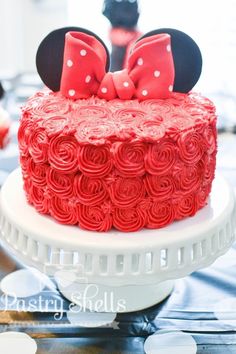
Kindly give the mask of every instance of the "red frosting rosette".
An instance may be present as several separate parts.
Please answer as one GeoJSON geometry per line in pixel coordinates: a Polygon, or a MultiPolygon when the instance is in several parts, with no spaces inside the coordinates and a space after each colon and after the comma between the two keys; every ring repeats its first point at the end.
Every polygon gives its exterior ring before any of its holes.
{"type": "Polygon", "coordinates": [[[82,146],[79,153],[78,157],[79,167],[80,169],[86,176],[96,178],[101,178],[107,176],[110,172],[113,166],[111,158],[110,145],[104,145],[98,146],[86,144],[87,145],[82,146]]]}
{"type": "Polygon", "coordinates": [[[90,105],[83,105],[77,108],[79,109],[75,110],[74,115],[75,119],[79,120],[82,118],[88,119],[91,118],[94,120],[95,120],[98,118],[104,118],[108,120],[110,120],[112,115],[112,113],[110,109],[105,106],[101,106],[92,104],[90,105]]]}
{"type": "Polygon", "coordinates": [[[148,152],[147,152],[145,161],[146,169],[150,174],[157,175],[167,174],[169,170],[170,171],[174,164],[176,160],[176,147],[174,143],[169,139],[165,139],[167,140],[163,140],[158,143],[154,144],[150,144],[149,147],[148,152]]]}
{"type": "Polygon", "coordinates": [[[109,190],[111,199],[115,206],[121,208],[131,208],[140,202],[144,198],[145,194],[145,190],[143,182],[141,178],[140,177],[134,178],[127,178],[117,177],[117,178],[113,184],[111,185],[109,190]]]}
{"type": "Polygon", "coordinates": [[[50,205],[50,201],[49,199],[45,197],[45,193],[43,188],[37,187],[36,186],[32,184],[29,191],[28,196],[29,202],[34,205],[35,209],[39,212],[43,214],[48,214],[49,212],[50,205]]]}
{"type": "Polygon", "coordinates": [[[59,222],[63,224],[72,225],[78,224],[77,223],[77,216],[76,207],[71,204],[67,199],[62,199],[54,195],[51,199],[50,211],[52,216],[59,222]]]}
{"type": "Polygon", "coordinates": [[[135,108],[131,108],[127,107],[128,108],[118,109],[114,114],[114,119],[116,126],[117,134],[120,138],[125,139],[127,139],[135,135],[136,134],[134,133],[139,131],[139,127],[142,126],[143,122],[148,118],[147,113],[139,109],[135,108]]]}
{"type": "Polygon", "coordinates": [[[120,231],[125,232],[132,232],[140,230],[145,227],[147,219],[147,213],[145,209],[140,206],[137,207],[121,209],[123,208],[116,208],[113,213],[113,223],[114,227],[120,231]]]}
{"type": "Polygon", "coordinates": [[[31,157],[28,161],[27,170],[28,170],[28,174],[31,178],[33,184],[38,187],[45,187],[47,182],[46,179],[46,177],[47,171],[49,167],[47,164],[43,163],[39,164],[34,162],[34,161],[31,157]]]}
{"type": "Polygon", "coordinates": [[[29,140],[29,147],[28,145],[29,152],[36,164],[37,163],[43,163],[47,162],[48,158],[48,145],[49,145],[48,141],[48,137],[46,132],[45,129],[36,126],[30,133],[29,140]]]}
{"type": "Polygon", "coordinates": [[[78,169],[78,160],[79,148],[77,140],[73,136],[69,135],[65,136],[61,135],[51,138],[48,151],[48,158],[51,165],[54,169],[60,172],[68,174],[76,172],[78,169]]]}
{"type": "Polygon", "coordinates": [[[76,175],[75,179],[74,180],[74,190],[75,194],[78,198],[80,203],[90,206],[100,205],[108,198],[108,194],[106,185],[103,179],[95,178],[90,178],[82,174],[80,175],[76,175]]]}
{"type": "Polygon", "coordinates": [[[58,197],[63,199],[70,198],[73,196],[73,188],[74,174],[64,174],[50,167],[47,172],[47,185],[52,194],[58,196],[58,197]]]}
{"type": "Polygon", "coordinates": [[[198,162],[202,157],[207,148],[206,146],[205,139],[198,133],[193,130],[189,130],[191,131],[184,132],[181,134],[177,142],[178,143],[179,151],[179,155],[182,161],[187,164],[191,164],[191,165],[198,162]]]}
{"type": "Polygon", "coordinates": [[[74,120],[75,124],[77,120],[77,129],[75,135],[76,138],[79,143],[86,144],[92,144],[97,146],[100,145],[104,145],[107,141],[108,139],[114,137],[116,132],[115,123],[112,121],[107,119],[101,118],[94,119],[90,117],[89,117],[85,119],[84,117],[79,120],[75,116],[74,120]]]}
{"type": "Polygon", "coordinates": [[[183,163],[178,166],[173,173],[175,180],[176,185],[181,192],[182,193],[187,193],[192,192],[199,189],[199,188],[202,183],[202,178],[204,169],[204,165],[202,161],[199,161],[197,164],[193,165],[187,165],[183,164],[183,163]]]}
{"type": "Polygon", "coordinates": [[[29,139],[31,135],[33,128],[33,122],[28,117],[23,114],[23,116],[20,122],[20,125],[18,131],[18,140],[19,148],[21,155],[21,156],[30,154],[28,153],[29,143],[29,139]]]}
{"type": "Polygon", "coordinates": [[[121,175],[125,177],[131,177],[142,176],[145,172],[144,159],[147,149],[145,144],[141,142],[137,142],[123,142],[117,143],[113,145],[114,161],[115,166],[118,170],[121,175]]]}
{"type": "Polygon", "coordinates": [[[217,139],[217,135],[216,124],[212,123],[212,124],[207,126],[204,130],[203,135],[205,139],[207,147],[208,154],[211,154],[215,152],[216,150],[217,139]]]}
{"type": "Polygon", "coordinates": [[[111,214],[104,210],[102,206],[88,206],[80,204],[78,205],[77,206],[77,218],[79,222],[79,226],[84,229],[93,231],[106,232],[110,230],[112,226],[112,218],[111,214]]]}
{"type": "Polygon", "coordinates": [[[55,116],[50,116],[50,117],[45,119],[42,123],[42,125],[45,129],[46,130],[49,137],[61,134],[65,128],[69,123],[69,121],[67,117],[66,116],[54,115],[55,116]]]}
{"type": "Polygon", "coordinates": [[[190,216],[194,216],[196,213],[198,209],[198,205],[197,203],[196,196],[194,193],[190,193],[190,194],[177,198],[174,202],[175,208],[176,219],[179,220],[185,217],[190,216]]]}
{"type": "Polygon", "coordinates": [[[27,112],[30,112],[31,117],[48,117],[52,116],[56,114],[61,115],[69,113],[71,109],[71,102],[69,99],[65,99],[60,93],[52,93],[49,91],[44,91],[43,95],[32,98],[28,101],[28,107],[27,112]]]}
{"type": "Polygon", "coordinates": [[[176,186],[175,183],[174,178],[170,175],[157,176],[155,175],[149,175],[147,174],[144,180],[145,187],[148,194],[151,198],[152,197],[159,200],[157,201],[165,200],[171,198],[171,197],[175,191],[176,186]]]}
{"type": "Polygon", "coordinates": [[[211,189],[211,184],[207,184],[209,185],[202,186],[198,191],[196,195],[196,201],[199,208],[200,208],[204,207],[207,203],[207,200],[209,196],[211,189]]]}
{"type": "Polygon", "coordinates": [[[215,175],[216,161],[216,151],[215,153],[210,155],[206,154],[203,161],[204,161],[204,166],[205,166],[204,170],[203,183],[205,185],[211,184],[213,180],[215,175]]]}
{"type": "Polygon", "coordinates": [[[173,222],[175,218],[175,211],[171,201],[169,200],[165,200],[167,201],[158,202],[160,201],[154,202],[152,203],[148,211],[148,215],[147,228],[161,228],[173,222]]]}

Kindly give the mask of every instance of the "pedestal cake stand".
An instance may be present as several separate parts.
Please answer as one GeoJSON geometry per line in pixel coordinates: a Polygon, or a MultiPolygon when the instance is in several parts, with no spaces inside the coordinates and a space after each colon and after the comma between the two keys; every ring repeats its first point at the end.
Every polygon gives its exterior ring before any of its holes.
{"type": "Polygon", "coordinates": [[[216,176],[208,205],[191,218],[178,222],[159,230],[144,230],[133,233],[123,233],[116,231],[105,233],[100,233],[85,231],[76,226],[66,226],[58,224],[50,217],[40,215],[27,203],[23,190],[21,174],[19,168],[9,176],[1,191],[1,219],[0,223],[2,243],[23,263],[35,267],[50,276],[55,276],[59,289],[65,297],[77,304],[96,311],[121,312],[128,312],[143,309],[153,305],[161,301],[171,293],[175,280],[209,265],[228,250],[234,241],[235,213],[235,203],[233,190],[222,177],[216,176]]]}

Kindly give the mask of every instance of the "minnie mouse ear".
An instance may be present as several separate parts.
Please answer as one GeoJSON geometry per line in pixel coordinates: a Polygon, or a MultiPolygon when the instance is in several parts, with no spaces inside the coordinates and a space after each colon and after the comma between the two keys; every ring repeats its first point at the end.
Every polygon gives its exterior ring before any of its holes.
{"type": "Polygon", "coordinates": [[[171,37],[171,45],[173,58],[174,62],[175,72],[175,78],[173,91],[178,92],[186,93],[190,91],[195,85],[199,79],[202,69],[202,58],[200,50],[198,46],[194,40],[189,36],[183,32],[175,29],[167,28],[162,28],[149,32],[140,38],[140,39],[158,34],[165,33],[169,34],[171,37]]]}
{"type": "Polygon", "coordinates": [[[109,53],[107,48],[104,43],[97,35],[90,31],[83,28],[75,27],[65,27],[53,31],[46,36],[40,44],[36,56],[36,64],[37,70],[41,78],[45,85],[53,91],[60,91],[60,86],[62,71],[64,54],[65,38],[66,33],[71,31],[80,32],[90,35],[96,38],[103,45],[105,49],[107,54],[106,71],[108,71],[110,64],[109,53]]]}

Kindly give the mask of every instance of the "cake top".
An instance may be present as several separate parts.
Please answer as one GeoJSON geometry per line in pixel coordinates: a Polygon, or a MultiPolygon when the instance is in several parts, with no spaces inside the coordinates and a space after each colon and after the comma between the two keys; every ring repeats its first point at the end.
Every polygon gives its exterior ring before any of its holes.
{"type": "Polygon", "coordinates": [[[109,52],[104,43],[95,33],[82,28],[68,27],[53,31],[42,41],[37,51],[36,60],[37,69],[42,80],[48,88],[55,92],[59,92],[64,96],[72,100],[85,99],[95,96],[108,101],[118,98],[122,100],[138,99],[140,101],[145,101],[151,99],[167,99],[172,97],[172,92],[187,93],[192,89],[200,77],[202,66],[202,59],[200,49],[192,38],[183,32],[169,28],[157,29],[146,34],[136,41],[128,54],[126,67],[122,71],[109,72],[110,59],[109,52]]]}
{"type": "Polygon", "coordinates": [[[107,101],[94,96],[88,99],[70,100],[59,93],[55,93],[46,89],[37,93],[29,99],[23,110],[24,116],[29,118],[28,122],[38,126],[39,132],[45,132],[48,137],[61,133],[74,136],[80,144],[90,144],[99,145],[110,142],[127,140],[137,141],[156,142],[164,136],[173,136],[177,132],[190,130],[198,124],[207,123],[214,118],[215,108],[212,102],[208,99],[198,94],[192,93],[188,94],[172,93],[171,97],[167,99],[152,99],[139,102],[138,99],[122,101],[118,99],[107,101]]]}

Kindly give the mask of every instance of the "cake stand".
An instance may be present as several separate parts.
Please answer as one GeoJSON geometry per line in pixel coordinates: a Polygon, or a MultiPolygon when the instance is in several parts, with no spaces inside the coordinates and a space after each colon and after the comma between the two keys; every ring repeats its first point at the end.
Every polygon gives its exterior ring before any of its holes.
{"type": "Polygon", "coordinates": [[[196,216],[181,221],[159,230],[142,230],[141,232],[125,233],[114,231],[107,233],[101,233],[85,231],[75,226],[66,226],[58,224],[50,217],[40,215],[27,203],[23,190],[21,174],[19,168],[9,176],[1,191],[1,240],[8,249],[23,263],[34,267],[50,276],[55,276],[59,289],[64,296],[81,307],[85,306],[91,310],[105,312],[128,312],[143,309],[153,305],[161,301],[171,293],[175,280],[213,263],[216,259],[227,251],[234,241],[235,213],[235,203],[233,190],[222,177],[217,176],[214,182],[212,192],[207,206],[198,212],[196,216]]]}

